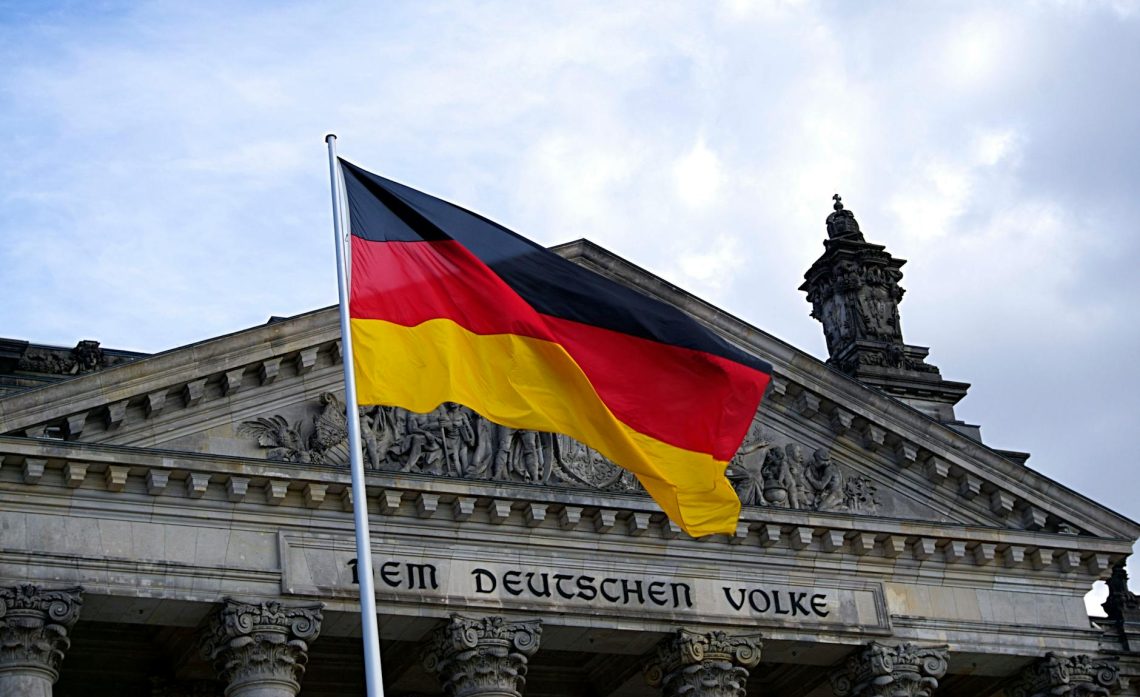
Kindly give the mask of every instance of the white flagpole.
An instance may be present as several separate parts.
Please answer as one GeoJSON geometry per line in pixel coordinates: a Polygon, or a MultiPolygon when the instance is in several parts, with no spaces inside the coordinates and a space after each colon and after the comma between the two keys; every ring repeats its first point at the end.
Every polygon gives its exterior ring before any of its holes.
{"type": "Polygon", "coordinates": [[[330,133],[324,138],[328,146],[336,251],[340,318],[350,461],[357,561],[367,692],[368,697],[384,697],[374,584],[362,450],[349,319],[348,266],[345,246],[347,213],[343,208],[342,181],[336,153],[336,135],[330,133]]]}

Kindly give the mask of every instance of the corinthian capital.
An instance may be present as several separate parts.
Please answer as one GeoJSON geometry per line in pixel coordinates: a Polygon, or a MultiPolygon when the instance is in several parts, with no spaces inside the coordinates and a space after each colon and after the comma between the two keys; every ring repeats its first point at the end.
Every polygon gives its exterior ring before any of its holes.
{"type": "Polygon", "coordinates": [[[237,695],[246,690],[272,685],[296,695],[307,660],[308,644],[318,636],[322,619],[321,604],[297,607],[287,607],[278,602],[246,603],[226,598],[220,611],[211,618],[201,642],[202,655],[212,663],[220,678],[227,683],[226,695],[237,695]]]}
{"type": "Polygon", "coordinates": [[[502,617],[471,618],[452,613],[450,620],[435,632],[431,646],[424,659],[425,668],[436,674],[448,695],[455,697],[483,696],[520,697],[524,686],[528,658],[538,650],[541,633],[541,620],[509,622],[502,617]]]}
{"type": "Polygon", "coordinates": [[[1094,660],[1088,655],[1063,656],[1050,652],[1045,657],[1026,668],[1010,688],[1011,697],[1090,697],[1095,695],[1105,697],[1124,687],[1117,663],[1109,660],[1094,660]]]}
{"type": "Polygon", "coordinates": [[[663,640],[658,644],[655,657],[645,666],[645,678],[652,687],[661,687],[665,697],[678,697],[682,695],[692,695],[696,697],[743,697],[750,669],[759,663],[762,646],[759,635],[745,635],[731,636],[723,632],[699,633],[679,628],[676,634],[663,640]]]}
{"type": "Polygon", "coordinates": [[[844,667],[836,671],[830,676],[833,689],[837,697],[928,697],[938,686],[938,680],[946,673],[948,666],[947,646],[921,647],[909,643],[893,646],[872,642],[855,655],[848,658],[844,667]]]}
{"type": "Polygon", "coordinates": [[[37,672],[53,682],[57,679],[60,665],[70,644],[68,633],[77,620],[81,609],[83,588],[79,587],[57,590],[47,590],[34,585],[22,584],[17,586],[0,588],[0,672],[37,672]]]}

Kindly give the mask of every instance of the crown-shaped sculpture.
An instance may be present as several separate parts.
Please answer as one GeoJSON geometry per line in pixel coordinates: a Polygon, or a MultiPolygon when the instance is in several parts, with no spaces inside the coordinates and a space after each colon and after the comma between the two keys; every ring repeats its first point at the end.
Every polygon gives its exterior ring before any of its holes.
{"type": "Polygon", "coordinates": [[[856,241],[865,241],[852,211],[845,209],[840,194],[833,194],[833,206],[834,212],[827,217],[826,224],[829,239],[846,239],[856,241]]]}

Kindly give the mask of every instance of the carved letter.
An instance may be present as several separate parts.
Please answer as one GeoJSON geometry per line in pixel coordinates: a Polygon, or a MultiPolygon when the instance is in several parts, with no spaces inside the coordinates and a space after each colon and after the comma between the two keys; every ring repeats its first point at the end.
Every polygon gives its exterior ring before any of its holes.
{"type": "Polygon", "coordinates": [[[476,593],[490,593],[494,592],[497,586],[497,582],[493,573],[481,568],[476,568],[471,572],[475,578],[476,589],[476,593]],[[489,584],[489,588],[484,589],[484,583],[485,579],[489,584]]]}
{"type": "Polygon", "coordinates": [[[615,583],[619,582],[614,578],[605,578],[600,585],[601,594],[608,602],[616,603],[620,601],[620,596],[615,595],[611,596],[607,591],[607,584],[615,583]]]}
{"type": "Polygon", "coordinates": [[[811,607],[814,613],[820,617],[827,617],[830,613],[826,609],[826,594],[814,594],[811,599],[811,607]]]}
{"type": "Polygon", "coordinates": [[[399,562],[390,560],[381,565],[380,570],[381,579],[389,586],[393,588],[398,588],[401,584],[401,580],[399,574],[399,562]]]}
{"type": "Polygon", "coordinates": [[[531,593],[537,597],[541,597],[545,598],[551,596],[549,585],[549,578],[547,573],[536,574],[533,572],[526,572],[526,580],[527,586],[531,593]],[[542,584],[541,589],[537,588],[533,582],[533,580],[536,576],[540,576],[542,580],[542,584]]]}
{"type": "Polygon", "coordinates": [[[408,563],[407,567],[409,586],[412,589],[438,589],[436,573],[436,567],[432,564],[422,564],[408,563]],[[430,579],[426,578],[430,575],[430,579]]]}
{"type": "Polygon", "coordinates": [[[683,591],[684,600],[685,602],[684,607],[688,608],[692,608],[691,589],[687,583],[679,582],[670,584],[674,601],[673,606],[676,608],[681,606],[681,595],[680,591],[683,591]]]}
{"type": "Polygon", "coordinates": [[[723,590],[728,601],[735,610],[740,611],[744,605],[746,592],[743,588],[738,589],[740,593],[740,597],[739,602],[733,599],[730,587],[723,587],[723,590]]]}
{"type": "Polygon", "coordinates": [[[554,574],[555,586],[555,591],[562,597],[566,599],[571,599],[574,597],[574,593],[569,593],[563,589],[561,582],[571,580],[574,576],[567,574],[554,574]]]}
{"type": "Polygon", "coordinates": [[[587,601],[593,601],[597,596],[597,591],[593,584],[595,579],[591,576],[582,576],[578,578],[576,583],[578,590],[577,596],[587,601]]]}
{"type": "Polygon", "coordinates": [[[521,572],[514,570],[506,572],[503,576],[503,586],[509,593],[516,596],[521,595],[522,591],[521,586],[521,572]]]}

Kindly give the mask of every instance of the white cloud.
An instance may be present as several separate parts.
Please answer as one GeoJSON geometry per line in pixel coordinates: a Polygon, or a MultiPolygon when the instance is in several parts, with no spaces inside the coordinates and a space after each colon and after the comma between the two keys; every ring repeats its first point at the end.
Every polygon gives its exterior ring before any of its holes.
{"type": "Polygon", "coordinates": [[[689,207],[702,207],[715,203],[723,175],[720,161],[716,154],[708,148],[702,136],[698,138],[692,149],[677,160],[673,167],[673,173],[676,195],[689,207]]]}

